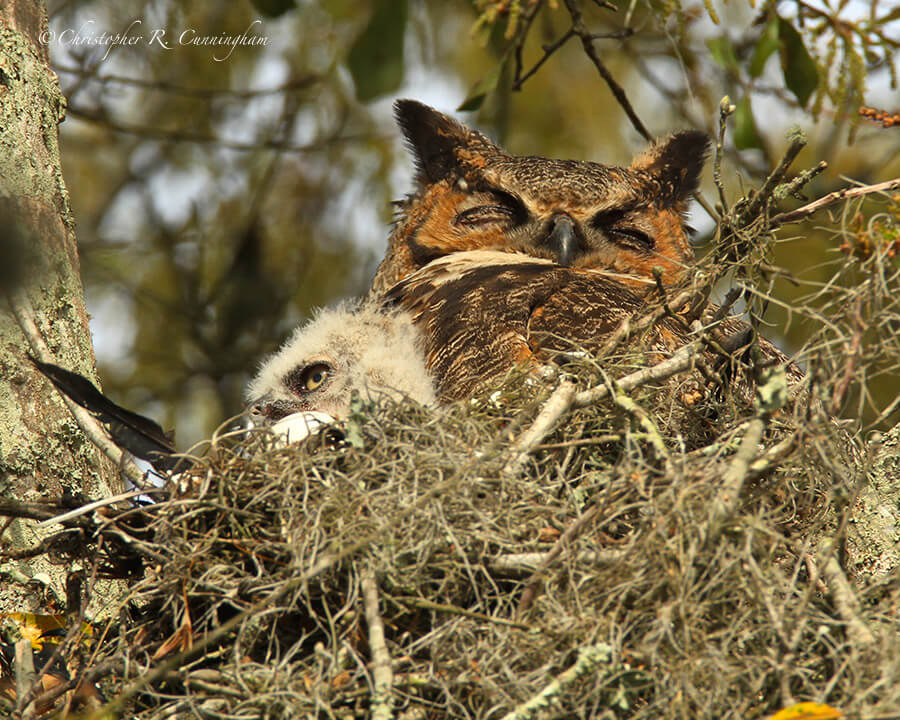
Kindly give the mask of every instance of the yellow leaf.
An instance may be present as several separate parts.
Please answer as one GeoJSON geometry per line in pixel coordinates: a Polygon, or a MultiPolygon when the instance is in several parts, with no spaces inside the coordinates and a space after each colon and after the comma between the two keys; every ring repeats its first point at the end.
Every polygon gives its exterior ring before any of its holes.
{"type": "Polygon", "coordinates": [[[65,615],[45,615],[30,613],[5,613],[0,615],[0,620],[4,619],[12,623],[19,632],[22,639],[29,639],[34,650],[39,650],[43,647],[43,643],[54,635],[64,634],[65,626],[65,615]]]}
{"type": "MultiPolygon", "coordinates": [[[[43,648],[44,643],[59,643],[67,633],[66,616],[62,614],[40,614],[15,612],[13,613],[0,613],[0,624],[12,624],[22,639],[28,639],[31,643],[33,649],[38,651],[43,648]]],[[[82,634],[80,642],[84,642],[93,636],[93,628],[87,622],[83,622],[81,630],[82,634]]]]}
{"type": "Polygon", "coordinates": [[[809,702],[803,702],[781,710],[769,718],[769,720],[835,720],[843,715],[841,711],[828,705],[809,702]]]}

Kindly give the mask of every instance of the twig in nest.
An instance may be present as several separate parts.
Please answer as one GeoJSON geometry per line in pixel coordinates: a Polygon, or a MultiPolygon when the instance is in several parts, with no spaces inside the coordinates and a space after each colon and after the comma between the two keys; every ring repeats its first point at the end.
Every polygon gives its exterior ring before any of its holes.
{"type": "Polygon", "coordinates": [[[544,405],[537,417],[527,431],[520,436],[511,449],[511,456],[502,469],[502,474],[508,477],[518,477],[523,470],[529,453],[554,429],[562,417],[568,412],[576,392],[576,387],[574,383],[568,380],[562,380],[544,405]]]}
{"type": "Polygon", "coordinates": [[[670,302],[662,304],[651,312],[644,314],[642,310],[638,311],[644,315],[633,322],[633,318],[625,318],[619,326],[593,354],[600,358],[605,357],[613,353],[620,344],[628,340],[633,333],[651,326],[667,315],[675,315],[687,304],[694,299],[695,295],[694,291],[683,291],[673,298],[670,302]]]}
{"type": "MultiPolygon", "coordinates": [[[[391,596],[391,600],[400,604],[452,615],[456,615],[508,627],[529,631],[534,630],[534,626],[516,622],[465,609],[457,606],[444,603],[439,603],[417,597],[401,596],[391,596]]],[[[542,552],[535,555],[544,555],[542,552]]]]}
{"type": "Polygon", "coordinates": [[[798,437],[796,431],[791,435],[767,449],[764,453],[750,464],[748,468],[748,479],[757,479],[763,477],[777,468],[781,466],[784,460],[795,448],[797,444],[798,437]]]}
{"type": "Polygon", "coordinates": [[[379,602],[377,585],[374,571],[367,565],[360,570],[360,579],[367,623],[369,644],[372,653],[374,689],[372,696],[370,717],[374,720],[390,720],[392,716],[392,694],[393,676],[390,653],[386,647],[383,622],[378,608],[379,602]]]}
{"type": "Polygon", "coordinates": [[[556,542],[553,547],[545,556],[540,565],[530,578],[517,606],[516,617],[520,618],[529,608],[536,597],[539,583],[545,571],[553,561],[557,558],[568,543],[580,532],[582,528],[594,519],[599,512],[601,506],[596,503],[586,510],[573,521],[556,542]]]}
{"type": "Polygon", "coordinates": [[[742,489],[755,456],[765,428],[765,422],[762,417],[757,417],[750,422],[736,454],[732,460],[722,480],[722,484],[711,505],[706,538],[707,543],[714,543],[725,524],[737,509],[742,489]]]}
{"type": "Polygon", "coordinates": [[[843,376],[835,386],[832,394],[830,411],[834,416],[839,413],[845,396],[853,380],[858,376],[858,363],[862,360],[861,353],[863,334],[867,324],[862,315],[862,297],[857,297],[855,304],[854,311],[851,317],[853,324],[853,336],[849,343],[844,343],[845,366],[843,376]]]}
{"type": "Polygon", "coordinates": [[[754,220],[762,211],[776,189],[782,182],[790,166],[807,143],[807,138],[803,132],[798,129],[790,132],[788,138],[789,144],[778,165],[768,176],[759,190],[755,193],[750,201],[739,213],[737,224],[740,228],[754,220]]]}
{"type": "Polygon", "coordinates": [[[23,720],[34,717],[35,706],[32,701],[27,699],[31,698],[31,689],[37,679],[33,661],[32,647],[30,639],[23,639],[15,642],[15,673],[17,708],[23,720]]]}
{"type": "Polygon", "coordinates": [[[722,480],[722,485],[711,503],[705,539],[706,544],[715,543],[724,526],[736,511],[744,485],[752,466],[770,414],[783,405],[787,397],[787,381],[783,371],[775,371],[758,389],[758,408],[756,416],[749,422],[737,452],[733,458],[722,480]]]}
{"type": "Polygon", "coordinates": [[[574,665],[560,674],[547,686],[536,695],[510,713],[504,716],[503,720],[528,720],[539,716],[557,702],[560,695],[569,687],[585,676],[594,673],[601,664],[610,663],[613,652],[612,647],[604,643],[597,643],[580,650],[578,658],[574,665]]]}
{"type": "MultiPolygon", "coordinates": [[[[490,560],[489,565],[490,570],[495,573],[516,576],[524,575],[529,576],[539,569],[548,559],[549,552],[530,552],[528,553],[518,553],[498,556],[490,560]]],[[[577,555],[577,562],[581,565],[599,564],[610,565],[621,562],[625,556],[625,550],[602,550],[600,551],[586,551],[577,555]]],[[[513,623],[512,626],[530,630],[530,626],[513,623]]],[[[492,622],[497,620],[491,617],[492,622]]]]}
{"type": "Polygon", "coordinates": [[[573,408],[585,407],[610,396],[610,385],[623,394],[647,383],[667,378],[690,368],[696,355],[702,344],[702,339],[697,339],[681,348],[668,359],[648,368],[637,371],[618,380],[576,393],[574,384],[563,380],[550,397],[531,426],[516,442],[511,451],[511,456],[500,472],[507,477],[518,477],[524,469],[528,454],[554,429],[562,417],[573,408]]]}
{"type": "MultiPolygon", "coordinates": [[[[697,339],[684,346],[674,353],[670,358],[655,365],[635,372],[615,381],[617,388],[623,391],[628,392],[647,383],[665,379],[690,368],[693,363],[693,358],[700,350],[703,344],[701,339],[697,339]]],[[[605,398],[610,395],[610,387],[604,384],[577,393],[572,400],[572,407],[577,408],[585,407],[605,398]]]]}
{"type": "Polygon", "coordinates": [[[664,460],[667,474],[670,474],[672,468],[671,461],[671,456],[660,431],[657,425],[647,412],[625,392],[619,391],[614,394],[613,399],[616,404],[635,418],[648,436],[650,442],[659,457],[664,460]]]}
{"type": "Polygon", "coordinates": [[[109,506],[121,501],[140,496],[154,493],[161,494],[168,494],[170,491],[164,488],[150,487],[126,492],[110,497],[101,499],[84,505],[57,516],[46,519],[39,523],[36,527],[40,528],[55,524],[61,524],[91,512],[102,507],[109,506]]]}
{"type": "Polygon", "coordinates": [[[776,215],[769,220],[770,228],[775,228],[788,223],[796,222],[805,218],[824,208],[843,200],[850,199],[874,193],[886,193],[900,188],[900,177],[874,185],[865,185],[852,188],[846,188],[826,195],[798,209],[776,215]]]}
{"type": "Polygon", "coordinates": [[[871,645],[876,641],[872,632],[859,615],[860,605],[852,587],[836,558],[831,540],[825,540],[822,545],[822,553],[824,561],[822,565],[822,571],[825,576],[828,590],[832,597],[838,612],[845,624],[848,637],[856,649],[863,649],[871,645]]]}

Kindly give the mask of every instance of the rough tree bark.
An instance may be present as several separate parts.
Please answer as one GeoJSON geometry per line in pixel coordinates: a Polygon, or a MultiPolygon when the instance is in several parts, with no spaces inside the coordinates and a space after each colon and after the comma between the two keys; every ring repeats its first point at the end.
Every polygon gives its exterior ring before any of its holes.
{"type": "Polygon", "coordinates": [[[847,541],[848,569],[855,577],[868,581],[883,581],[900,568],[900,424],[870,443],[871,466],[867,468],[869,482],[863,487],[851,512],[847,541]]]}
{"type": "MultiPolygon", "coordinates": [[[[48,26],[45,7],[35,0],[0,0],[0,487],[0,495],[24,501],[59,497],[66,491],[97,498],[122,489],[115,469],[84,436],[51,385],[31,366],[26,357],[29,346],[10,308],[21,305],[32,308],[36,325],[57,362],[96,380],[95,363],[81,280],[72,213],[60,165],[57,124],[64,118],[65,102],[41,36],[48,26]]],[[[29,577],[44,581],[36,584],[62,598],[66,568],[28,561],[0,564],[0,609],[41,609],[39,594],[29,593],[22,581],[29,577]]],[[[32,522],[2,522],[0,540],[6,547],[30,547],[41,539],[32,522]]]]}

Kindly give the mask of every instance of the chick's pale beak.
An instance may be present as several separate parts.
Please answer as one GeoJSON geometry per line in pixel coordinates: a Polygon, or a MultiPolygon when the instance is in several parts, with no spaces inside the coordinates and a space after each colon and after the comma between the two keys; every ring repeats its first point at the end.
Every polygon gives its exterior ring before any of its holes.
{"type": "Polygon", "coordinates": [[[336,423],[336,419],[325,413],[313,411],[296,412],[281,419],[270,427],[271,432],[277,436],[280,442],[287,445],[299,442],[314,434],[322,427],[336,423]]]}

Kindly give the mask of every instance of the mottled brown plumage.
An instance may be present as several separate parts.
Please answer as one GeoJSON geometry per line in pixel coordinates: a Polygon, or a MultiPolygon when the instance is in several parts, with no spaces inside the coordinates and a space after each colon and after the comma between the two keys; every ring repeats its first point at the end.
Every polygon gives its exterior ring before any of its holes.
{"type": "MultiPolygon", "coordinates": [[[[423,335],[426,363],[442,402],[470,396],[479,384],[503,374],[517,364],[542,363],[556,360],[565,352],[576,350],[596,351],[622,323],[641,309],[645,301],[620,282],[616,275],[597,270],[563,267],[548,260],[512,253],[483,251],[458,252],[433,262],[402,280],[385,295],[385,303],[408,313],[423,335]]],[[[653,326],[645,339],[647,351],[661,359],[694,338],[682,319],[665,317],[653,326]]],[[[760,338],[760,348],[769,359],[788,364],[790,380],[796,382],[803,376],[775,346],[760,338]]],[[[740,338],[750,328],[737,318],[728,318],[719,327],[721,338],[740,338]]],[[[751,390],[744,377],[737,381],[743,390],[751,390]]]]}
{"type": "Polygon", "coordinates": [[[625,168],[590,162],[510,155],[479,133],[417,101],[401,100],[395,106],[397,118],[417,162],[417,189],[404,203],[389,241],[388,251],[373,280],[372,291],[376,296],[436,258],[456,252],[482,249],[503,250],[548,259],[565,266],[616,271],[637,293],[644,290],[658,267],[664,284],[677,282],[694,258],[682,220],[688,196],[696,189],[709,144],[707,135],[694,131],[682,132],[657,141],[625,168]]]}

